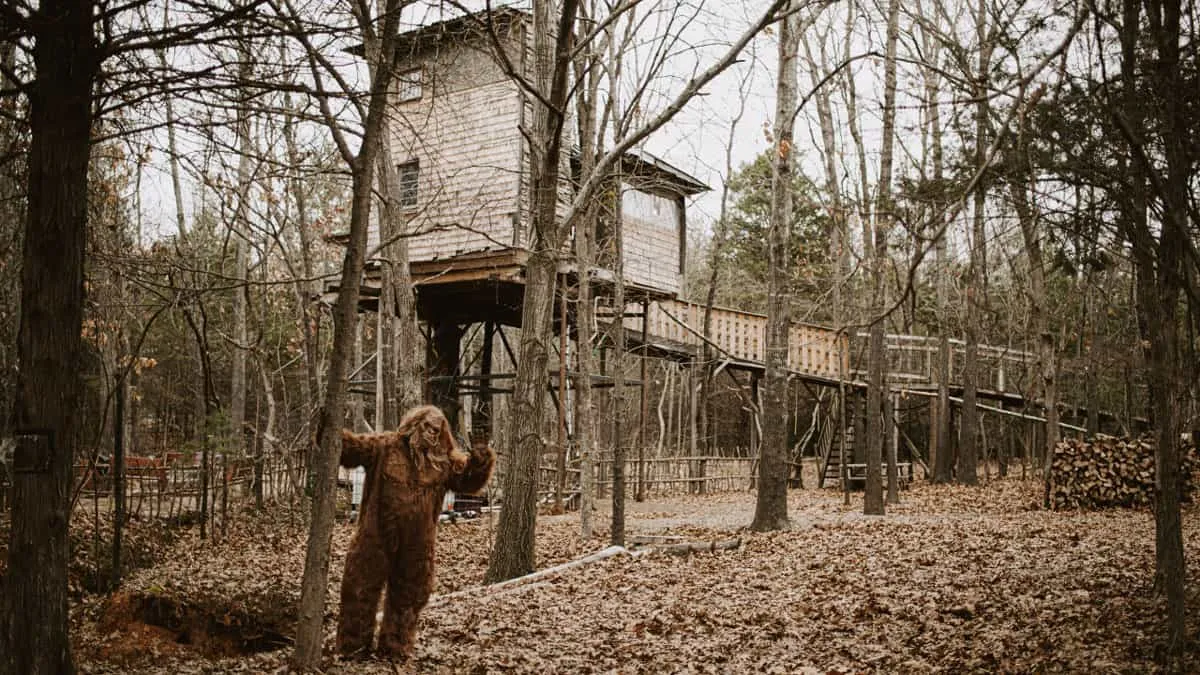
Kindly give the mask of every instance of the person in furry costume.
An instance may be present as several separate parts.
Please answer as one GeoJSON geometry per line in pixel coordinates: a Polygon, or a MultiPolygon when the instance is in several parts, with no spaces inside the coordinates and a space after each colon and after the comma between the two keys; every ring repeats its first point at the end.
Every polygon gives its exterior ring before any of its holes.
{"type": "Polygon", "coordinates": [[[395,432],[356,434],[343,429],[340,462],[343,467],[366,467],[366,477],[358,525],[346,560],[341,589],[341,606],[337,634],[337,651],[344,655],[364,655],[370,652],[380,595],[386,583],[387,592],[377,650],[381,656],[406,658],[412,654],[419,613],[427,602],[433,587],[437,522],[444,495],[448,489],[460,494],[475,494],[488,482],[495,462],[494,451],[484,443],[467,453],[458,447],[445,416],[436,406],[420,406],[406,413],[395,432]]]}

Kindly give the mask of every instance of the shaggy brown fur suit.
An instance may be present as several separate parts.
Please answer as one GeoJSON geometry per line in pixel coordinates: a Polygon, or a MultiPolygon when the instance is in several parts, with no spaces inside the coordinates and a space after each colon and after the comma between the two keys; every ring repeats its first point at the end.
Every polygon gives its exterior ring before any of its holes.
{"type": "Polygon", "coordinates": [[[470,495],[481,490],[490,477],[496,456],[485,443],[467,453],[458,448],[444,414],[434,406],[420,406],[406,413],[396,432],[357,434],[343,430],[340,463],[346,467],[365,466],[366,476],[358,527],[347,556],[341,589],[341,608],[337,636],[337,650],[344,655],[364,655],[370,651],[379,599],[386,582],[387,592],[377,650],[382,656],[407,658],[413,649],[418,616],[432,592],[438,517],[446,490],[470,495]]]}

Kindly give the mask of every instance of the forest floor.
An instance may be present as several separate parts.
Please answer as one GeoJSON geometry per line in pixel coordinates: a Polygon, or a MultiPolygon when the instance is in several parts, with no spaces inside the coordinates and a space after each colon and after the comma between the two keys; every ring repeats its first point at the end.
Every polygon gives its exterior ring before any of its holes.
{"type": "MultiPolygon", "coordinates": [[[[347,663],[327,656],[327,673],[456,672],[775,672],[848,673],[871,672],[1154,672],[1163,632],[1164,603],[1153,595],[1154,523],[1149,511],[1049,512],[1039,509],[1040,483],[1000,479],[978,489],[917,484],[883,517],[862,516],[860,492],[848,507],[834,490],[794,490],[789,501],[792,530],[767,534],[746,532],[756,497],[748,492],[655,499],[629,504],[628,533],[678,536],[689,542],[742,538],[737,549],[681,557],[659,553],[615,556],[503,591],[480,587],[496,527],[495,515],[440,526],[437,593],[423,614],[415,659],[401,666],[378,662],[347,663]]],[[[200,541],[192,530],[167,538],[155,532],[162,562],[133,572],[115,595],[81,592],[73,604],[75,653],[82,672],[272,672],[286,667],[302,570],[306,534],[299,514],[280,507],[236,518],[221,543],[200,541]]],[[[585,541],[578,536],[578,514],[540,517],[536,548],[539,569],[581,557],[607,546],[607,519],[598,516],[598,534],[585,541]]],[[[352,526],[341,523],[334,532],[326,643],[331,648],[338,587],[352,526]]],[[[1200,512],[1189,504],[1183,519],[1188,558],[1200,553],[1200,512]]],[[[1200,626],[1200,582],[1189,582],[1190,626],[1200,626]]]]}

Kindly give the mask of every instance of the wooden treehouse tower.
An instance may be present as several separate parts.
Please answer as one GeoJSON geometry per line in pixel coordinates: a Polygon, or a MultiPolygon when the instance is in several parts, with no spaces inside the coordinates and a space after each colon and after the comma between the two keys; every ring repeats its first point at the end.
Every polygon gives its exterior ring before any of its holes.
{"type": "MultiPolygon", "coordinates": [[[[531,43],[531,18],[523,11],[500,7],[487,16],[465,16],[422,27],[401,36],[392,99],[391,149],[398,173],[418,315],[427,339],[427,398],[475,436],[491,436],[492,395],[506,393],[516,356],[507,329],[520,328],[526,262],[532,237],[528,223],[530,184],[529,154],[522,134],[533,114],[531,99],[502,69],[496,55],[497,41],[513,64],[526,64],[531,43]]],[[[684,270],[687,198],[708,189],[701,181],[644,152],[628,152],[621,162],[626,296],[632,305],[676,298],[684,270]]],[[[573,335],[574,308],[561,297],[576,284],[576,270],[565,255],[559,271],[556,329],[573,335]]],[[[599,251],[596,295],[602,304],[611,286],[612,241],[599,251]]],[[[368,263],[361,305],[366,310],[376,310],[380,291],[379,266],[368,263]]],[[[369,234],[369,251],[379,244],[377,227],[369,234]]],[[[567,171],[563,192],[574,189],[567,171]]],[[[569,360],[560,354],[560,369],[566,369],[569,360]]],[[[562,391],[555,402],[562,407],[562,391]]]]}

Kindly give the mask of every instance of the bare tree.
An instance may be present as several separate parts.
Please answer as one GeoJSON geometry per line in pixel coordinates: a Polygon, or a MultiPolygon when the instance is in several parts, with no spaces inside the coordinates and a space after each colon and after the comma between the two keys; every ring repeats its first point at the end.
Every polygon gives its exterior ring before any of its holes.
{"type": "MultiPolygon", "coordinates": [[[[337,467],[340,454],[340,431],[345,414],[348,366],[358,323],[357,309],[367,242],[367,231],[384,119],[387,113],[388,93],[394,70],[394,55],[403,0],[386,0],[376,20],[380,45],[376,63],[371,67],[370,88],[366,110],[360,110],[363,127],[358,152],[353,151],[325,96],[320,97],[322,114],[344,160],[351,170],[353,186],[351,206],[349,241],[343,261],[337,300],[334,308],[333,343],[326,376],[325,399],[320,416],[312,517],[307,545],[293,665],[300,669],[314,669],[320,661],[323,634],[322,625],[327,588],[330,538],[332,534],[337,467]]],[[[302,48],[318,90],[322,91],[327,78],[346,84],[310,40],[303,17],[291,2],[285,0],[271,3],[280,19],[293,28],[292,35],[302,48]]],[[[350,93],[350,86],[342,86],[343,91],[350,93]]]]}
{"type": "Polygon", "coordinates": [[[771,214],[768,235],[768,293],[765,377],[763,399],[763,432],[755,513],[751,529],[761,531],[784,529],[788,526],[787,506],[788,450],[787,436],[788,388],[787,360],[790,323],[790,238],[793,216],[794,132],[798,93],[797,79],[799,43],[803,32],[800,12],[793,11],[780,22],[771,197],[771,214]]]}
{"type": "MultiPolygon", "coordinates": [[[[565,42],[555,45],[553,39],[565,41],[574,25],[577,2],[568,0],[555,12],[545,0],[534,1],[534,73],[535,123],[531,141],[533,187],[530,208],[534,243],[527,263],[519,361],[510,404],[511,417],[510,440],[514,445],[504,483],[506,506],[501,512],[499,530],[486,578],[493,582],[527,573],[533,569],[537,461],[544,449],[544,393],[548,387],[548,344],[558,255],[567,236],[599,190],[612,184],[614,172],[625,153],[676,115],[704,87],[733,63],[751,38],[776,19],[783,0],[773,0],[762,15],[711,64],[694,75],[655,115],[638,115],[639,125],[632,127],[632,109],[618,118],[631,121],[628,133],[613,132],[618,141],[598,159],[592,174],[583,177],[568,208],[556,219],[563,109],[569,94],[566,78],[573,57],[565,42]]],[[[629,11],[630,5],[621,5],[614,12],[629,11]]],[[[607,29],[613,22],[607,19],[601,22],[607,29]]],[[[640,98],[627,105],[639,106],[640,98]]],[[[616,305],[618,315],[625,307],[616,305]]],[[[583,36],[581,43],[595,36],[583,36]]],[[[529,81],[520,80],[528,90],[529,81]]]]}
{"type": "Polygon", "coordinates": [[[891,192],[896,92],[896,56],[899,26],[899,0],[891,0],[888,7],[883,115],[882,148],[880,158],[880,171],[876,191],[877,198],[871,238],[867,240],[872,280],[872,308],[869,332],[867,405],[866,417],[867,470],[864,500],[864,513],[882,515],[885,511],[882,479],[883,451],[888,421],[884,413],[884,403],[886,396],[886,359],[884,340],[886,317],[886,287],[885,280],[888,243],[892,213],[891,192]]]}

